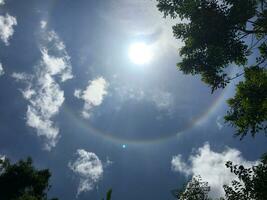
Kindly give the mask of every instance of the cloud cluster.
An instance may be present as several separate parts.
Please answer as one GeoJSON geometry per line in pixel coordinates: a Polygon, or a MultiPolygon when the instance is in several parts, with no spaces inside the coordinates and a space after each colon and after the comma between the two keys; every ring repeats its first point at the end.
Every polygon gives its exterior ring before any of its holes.
{"type": "Polygon", "coordinates": [[[63,43],[54,31],[45,31],[41,33],[42,37],[40,50],[42,56],[40,61],[35,68],[35,74],[13,73],[12,77],[19,81],[24,81],[28,86],[22,90],[23,97],[29,102],[26,114],[26,124],[31,127],[37,129],[37,135],[45,139],[45,149],[48,150],[55,146],[59,137],[59,128],[53,123],[53,118],[58,112],[64,101],[64,91],[60,87],[60,83],[64,82],[72,77],[70,58],[66,51],[63,43]]]}
{"type": "Polygon", "coordinates": [[[108,83],[103,77],[99,77],[89,82],[88,81],[88,85],[85,90],[81,91],[83,90],[78,89],[74,91],[74,96],[84,101],[84,104],[82,112],[82,116],[87,119],[90,118],[91,114],[91,110],[95,107],[101,105],[104,98],[107,94],[108,83]]]}
{"type": "Polygon", "coordinates": [[[1,62],[0,65],[0,76],[4,75],[4,73],[5,73],[1,62]]]}
{"type": "Polygon", "coordinates": [[[77,195],[78,195],[82,192],[84,192],[89,191],[93,189],[95,184],[102,178],[103,174],[103,166],[101,160],[97,157],[96,153],[88,152],[82,149],[78,149],[77,152],[77,159],[73,162],[69,162],[68,166],[74,173],[78,175],[80,180],[78,188],[77,195]]]}
{"type": "Polygon", "coordinates": [[[210,145],[208,143],[199,148],[196,153],[191,155],[189,158],[189,164],[182,160],[181,155],[174,156],[171,161],[172,169],[175,171],[181,172],[187,176],[191,175],[195,176],[200,175],[203,179],[203,180],[208,182],[211,188],[210,194],[209,195],[214,198],[223,197],[224,195],[224,191],[222,186],[225,184],[230,184],[232,180],[236,178],[224,164],[228,161],[233,161],[237,164],[244,165],[245,167],[249,167],[258,163],[245,160],[241,155],[241,152],[236,149],[228,148],[221,153],[215,152],[210,149],[210,145]]]}
{"type": "MultiPolygon", "coordinates": [[[[8,14],[4,15],[6,16],[0,16],[0,36],[1,40],[6,44],[4,45],[9,45],[9,40],[12,35],[13,35],[14,31],[14,26],[17,25],[17,21],[15,17],[11,16],[8,14]]],[[[1,3],[3,4],[3,1],[0,2],[1,3]]]]}

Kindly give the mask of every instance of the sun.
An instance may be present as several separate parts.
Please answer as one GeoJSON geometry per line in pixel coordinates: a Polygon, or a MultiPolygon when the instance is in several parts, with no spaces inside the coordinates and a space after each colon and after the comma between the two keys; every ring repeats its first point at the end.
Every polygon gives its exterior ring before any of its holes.
{"type": "Polygon", "coordinates": [[[130,45],[129,50],[129,57],[131,61],[135,64],[140,65],[149,64],[147,63],[151,62],[152,56],[152,51],[150,46],[145,43],[141,42],[137,42],[139,43],[134,43],[130,45]]]}

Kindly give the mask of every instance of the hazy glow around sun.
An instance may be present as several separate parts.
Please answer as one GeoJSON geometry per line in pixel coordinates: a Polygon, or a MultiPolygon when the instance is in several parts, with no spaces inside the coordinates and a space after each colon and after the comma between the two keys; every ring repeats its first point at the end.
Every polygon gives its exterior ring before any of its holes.
{"type": "Polygon", "coordinates": [[[152,58],[152,50],[150,46],[142,42],[137,42],[139,43],[134,43],[130,45],[129,50],[129,57],[132,62],[136,64],[141,65],[146,64],[150,62],[152,58]]]}

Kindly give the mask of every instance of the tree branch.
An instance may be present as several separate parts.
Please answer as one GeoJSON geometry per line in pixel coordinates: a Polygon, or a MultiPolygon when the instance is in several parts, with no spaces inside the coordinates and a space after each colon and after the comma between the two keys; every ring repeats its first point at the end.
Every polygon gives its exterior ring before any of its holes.
{"type": "MultiPolygon", "coordinates": [[[[255,46],[256,47],[257,44],[259,44],[259,42],[263,39],[265,38],[263,37],[258,40],[253,44],[251,44],[250,48],[246,50],[248,51],[252,50],[255,46]]],[[[263,44],[266,40],[262,42],[263,44]]]]}
{"type": "Polygon", "coordinates": [[[241,29],[237,29],[245,33],[250,34],[255,34],[262,33],[266,33],[266,31],[258,30],[251,30],[241,29]]]}
{"type": "Polygon", "coordinates": [[[229,82],[239,77],[244,75],[245,72],[243,72],[239,74],[235,74],[237,75],[233,77],[228,79],[227,81],[229,81],[229,82]]]}

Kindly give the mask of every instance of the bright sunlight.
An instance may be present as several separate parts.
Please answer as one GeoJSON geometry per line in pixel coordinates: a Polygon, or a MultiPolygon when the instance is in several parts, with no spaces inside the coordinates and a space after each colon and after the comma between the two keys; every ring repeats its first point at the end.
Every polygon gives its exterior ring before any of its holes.
{"type": "Polygon", "coordinates": [[[138,42],[140,43],[134,43],[130,45],[129,50],[129,57],[132,62],[138,65],[141,65],[146,64],[150,62],[152,58],[152,51],[150,46],[142,42],[138,42]]]}

